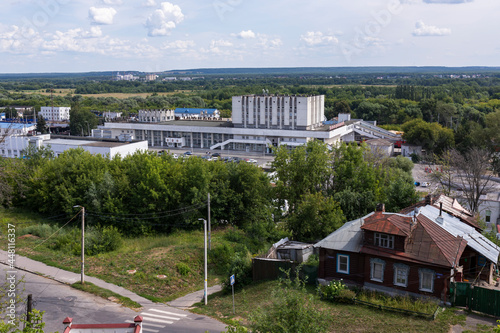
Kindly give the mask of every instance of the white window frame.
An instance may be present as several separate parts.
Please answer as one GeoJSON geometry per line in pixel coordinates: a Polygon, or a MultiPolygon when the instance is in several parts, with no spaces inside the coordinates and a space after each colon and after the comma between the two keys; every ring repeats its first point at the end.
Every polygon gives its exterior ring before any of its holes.
{"type": "Polygon", "coordinates": [[[370,258],[370,280],[378,282],[383,282],[384,280],[385,265],[385,261],[377,258],[370,258]],[[374,275],[376,267],[381,267],[381,276],[380,278],[375,276],[374,275]]]}
{"type": "Polygon", "coordinates": [[[486,210],[485,215],[485,222],[489,223],[490,221],[491,223],[491,210],[486,210]]]}
{"type": "Polygon", "coordinates": [[[374,235],[374,241],[375,245],[381,247],[390,249],[394,249],[394,235],[391,235],[383,233],[377,233],[377,231],[374,235]]]}
{"type": "Polygon", "coordinates": [[[406,287],[408,286],[409,266],[407,265],[397,263],[395,264],[394,265],[394,285],[407,288],[406,287]]]}
{"type": "Polygon", "coordinates": [[[421,268],[419,270],[419,289],[420,291],[431,292],[431,294],[434,290],[435,271],[429,269],[421,268]],[[425,286],[424,283],[424,277],[426,277],[426,276],[431,278],[430,281],[430,286],[425,286]]]}
{"type": "Polygon", "coordinates": [[[337,269],[337,273],[349,274],[350,264],[350,259],[349,255],[339,254],[337,254],[337,258],[336,263],[337,263],[336,267],[337,269]],[[347,260],[346,265],[347,266],[345,270],[342,270],[341,267],[341,258],[345,258],[347,260]]]}

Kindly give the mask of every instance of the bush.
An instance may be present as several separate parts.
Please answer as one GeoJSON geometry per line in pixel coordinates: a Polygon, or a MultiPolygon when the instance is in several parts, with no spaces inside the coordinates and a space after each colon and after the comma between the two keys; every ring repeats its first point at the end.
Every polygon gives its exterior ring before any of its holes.
{"type": "Polygon", "coordinates": [[[54,227],[48,224],[39,224],[35,225],[29,226],[28,227],[21,229],[20,233],[21,237],[23,235],[29,234],[40,237],[41,238],[47,238],[52,235],[55,231],[57,231],[58,227],[54,226],[54,227]]]}
{"type": "Polygon", "coordinates": [[[339,291],[336,300],[341,303],[349,303],[347,304],[353,303],[354,298],[356,297],[356,293],[353,291],[348,289],[344,289],[339,291]]]}
{"type": "Polygon", "coordinates": [[[97,227],[93,227],[89,228],[86,232],[85,243],[85,251],[86,255],[96,255],[101,253],[105,253],[117,250],[122,246],[123,241],[120,233],[116,227],[112,226],[107,226],[102,228],[97,227]]]}
{"type": "Polygon", "coordinates": [[[227,273],[230,267],[233,258],[235,253],[235,250],[227,244],[223,244],[216,247],[211,251],[211,255],[209,256],[209,260],[212,265],[214,265],[214,270],[216,274],[222,275],[227,273]]]}
{"type": "Polygon", "coordinates": [[[177,263],[176,266],[178,273],[183,276],[187,276],[191,271],[190,267],[186,264],[182,262],[181,263],[177,263]]]}
{"type": "Polygon", "coordinates": [[[334,301],[339,296],[341,292],[347,289],[347,286],[344,284],[342,279],[340,280],[335,280],[330,282],[329,285],[325,286],[320,286],[319,288],[319,292],[322,298],[330,301],[334,301]]]}
{"type": "Polygon", "coordinates": [[[305,263],[305,265],[310,266],[314,266],[318,267],[319,265],[319,255],[315,254],[311,254],[305,263]]]}
{"type": "Polygon", "coordinates": [[[227,278],[222,283],[224,291],[229,292],[232,290],[229,279],[229,276],[235,274],[235,289],[239,289],[251,283],[252,281],[252,264],[250,255],[247,251],[246,253],[238,253],[233,256],[229,269],[229,274],[227,278]]]}

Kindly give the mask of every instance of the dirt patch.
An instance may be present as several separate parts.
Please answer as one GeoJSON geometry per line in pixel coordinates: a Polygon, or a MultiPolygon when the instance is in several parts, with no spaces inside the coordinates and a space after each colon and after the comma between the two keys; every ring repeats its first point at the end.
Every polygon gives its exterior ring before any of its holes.
{"type": "Polygon", "coordinates": [[[19,239],[39,239],[41,238],[35,235],[29,234],[27,234],[19,237],[17,238],[19,239]]]}

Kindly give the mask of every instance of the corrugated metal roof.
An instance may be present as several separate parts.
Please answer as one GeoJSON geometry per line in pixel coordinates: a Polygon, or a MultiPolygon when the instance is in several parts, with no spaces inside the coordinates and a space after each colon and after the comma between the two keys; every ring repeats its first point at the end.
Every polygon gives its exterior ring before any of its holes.
{"type": "Polygon", "coordinates": [[[419,208],[419,214],[423,215],[435,224],[445,230],[452,235],[462,237],[468,242],[466,244],[495,264],[498,262],[498,258],[500,254],[500,248],[490,241],[473,227],[463,222],[459,219],[443,211],[441,215],[443,220],[442,224],[436,221],[439,215],[439,209],[430,205],[419,208]]]}
{"type": "Polygon", "coordinates": [[[183,114],[195,114],[199,115],[203,113],[203,114],[207,114],[212,115],[218,109],[214,109],[194,108],[176,108],[175,111],[176,114],[180,113],[183,114]]]}
{"type": "Polygon", "coordinates": [[[354,220],[347,222],[340,228],[335,231],[322,240],[315,244],[314,247],[319,247],[329,249],[351,252],[359,252],[362,246],[363,234],[361,227],[363,224],[365,219],[373,214],[373,212],[359,219],[354,220]]]}

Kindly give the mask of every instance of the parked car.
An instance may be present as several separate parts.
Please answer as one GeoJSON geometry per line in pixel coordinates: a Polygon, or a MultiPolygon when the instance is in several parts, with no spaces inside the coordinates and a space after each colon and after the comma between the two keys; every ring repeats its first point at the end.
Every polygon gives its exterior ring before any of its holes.
{"type": "Polygon", "coordinates": [[[172,153],[172,157],[175,159],[178,159],[178,155],[174,153],[173,155],[172,153]]]}
{"type": "Polygon", "coordinates": [[[251,158],[246,161],[249,163],[256,164],[259,162],[256,160],[251,158]]]}
{"type": "Polygon", "coordinates": [[[184,156],[189,156],[193,155],[191,151],[186,151],[184,154],[184,156]]]}
{"type": "Polygon", "coordinates": [[[414,184],[416,186],[420,186],[421,185],[420,182],[415,181],[414,184]]]}
{"type": "Polygon", "coordinates": [[[220,159],[222,157],[220,153],[213,153],[212,156],[212,158],[215,158],[220,159]]]}
{"type": "Polygon", "coordinates": [[[431,184],[428,182],[422,182],[420,186],[423,187],[429,187],[431,184]]]}

